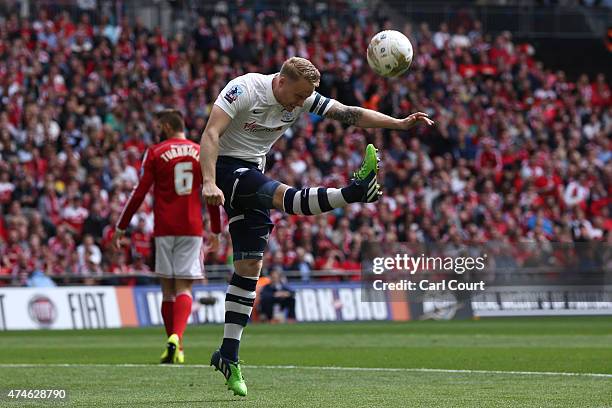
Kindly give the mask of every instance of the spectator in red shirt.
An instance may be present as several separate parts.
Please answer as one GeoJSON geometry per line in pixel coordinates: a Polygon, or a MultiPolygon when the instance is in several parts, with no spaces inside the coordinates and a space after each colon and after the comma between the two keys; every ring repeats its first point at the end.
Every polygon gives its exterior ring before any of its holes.
{"type": "Polygon", "coordinates": [[[11,274],[13,279],[13,283],[24,286],[29,276],[35,269],[35,264],[34,259],[28,256],[28,254],[24,252],[20,252],[18,255],[15,263],[11,269],[11,274]]]}
{"type": "Polygon", "coordinates": [[[15,185],[11,182],[9,172],[3,171],[0,175],[0,204],[8,204],[11,200],[12,194],[15,189],[15,185]]]}
{"type": "Polygon", "coordinates": [[[48,245],[52,253],[59,257],[68,258],[71,253],[75,252],[75,243],[72,235],[68,228],[64,225],[60,225],[57,229],[57,235],[49,240],[48,245]]]}
{"type": "Polygon", "coordinates": [[[501,173],[503,166],[502,157],[500,151],[494,147],[494,142],[491,138],[486,138],[481,141],[482,148],[477,151],[475,162],[475,167],[477,171],[482,172],[485,177],[491,175],[498,177],[501,173]]]}
{"type": "Polygon", "coordinates": [[[80,195],[75,195],[68,198],[67,202],[62,210],[61,217],[62,215],[62,220],[75,234],[80,235],[83,229],[83,225],[89,214],[88,210],[82,206],[82,199],[80,195]]]}

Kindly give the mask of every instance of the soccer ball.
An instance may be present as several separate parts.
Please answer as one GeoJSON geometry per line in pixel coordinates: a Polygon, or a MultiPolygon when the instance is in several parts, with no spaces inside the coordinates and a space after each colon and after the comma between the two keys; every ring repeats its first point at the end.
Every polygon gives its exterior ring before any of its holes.
{"type": "Polygon", "coordinates": [[[412,61],[413,55],[413,50],[411,42],[405,35],[400,32],[392,30],[386,30],[378,33],[373,37],[367,49],[367,61],[371,68],[378,74],[385,77],[396,77],[407,71],[412,61]]]}

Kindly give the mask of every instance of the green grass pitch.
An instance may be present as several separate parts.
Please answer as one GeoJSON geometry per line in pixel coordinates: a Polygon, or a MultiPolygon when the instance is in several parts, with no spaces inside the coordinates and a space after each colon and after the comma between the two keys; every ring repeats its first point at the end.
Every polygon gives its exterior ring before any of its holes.
{"type": "Polygon", "coordinates": [[[70,331],[1,332],[0,390],[53,388],[68,390],[67,403],[11,401],[4,395],[0,398],[0,406],[167,407],[469,407],[612,407],[612,317],[486,319],[475,321],[269,325],[250,325],[243,335],[241,357],[246,361],[243,370],[249,389],[247,398],[234,397],[225,389],[221,375],[208,366],[209,355],[219,344],[223,326],[188,327],[185,346],[187,362],[185,366],[161,366],[156,364],[164,343],[163,328],[70,331]],[[563,375],[558,373],[575,373],[583,375],[563,375]]]}

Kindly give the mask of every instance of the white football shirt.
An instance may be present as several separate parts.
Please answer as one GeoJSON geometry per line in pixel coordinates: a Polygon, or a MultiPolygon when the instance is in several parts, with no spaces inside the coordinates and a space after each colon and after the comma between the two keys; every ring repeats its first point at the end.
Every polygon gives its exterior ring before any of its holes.
{"type": "Polygon", "coordinates": [[[265,167],[265,159],[272,146],[299,117],[304,112],[309,112],[322,116],[332,107],[336,100],[325,97],[315,92],[307,99],[302,107],[297,107],[291,112],[284,109],[275,98],[272,91],[272,80],[277,74],[265,75],[257,73],[250,73],[236,78],[228,83],[214,102],[233,119],[219,140],[219,155],[234,157],[255,163],[262,172],[265,167]]]}

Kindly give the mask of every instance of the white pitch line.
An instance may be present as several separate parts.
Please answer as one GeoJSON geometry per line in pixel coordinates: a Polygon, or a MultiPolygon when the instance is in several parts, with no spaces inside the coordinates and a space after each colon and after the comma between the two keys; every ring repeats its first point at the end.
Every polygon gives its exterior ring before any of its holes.
{"type": "MultiPolygon", "coordinates": [[[[431,368],[390,368],[356,367],[320,366],[269,365],[243,365],[247,369],[270,369],[336,371],[366,371],[389,372],[455,373],[462,374],[489,374],[512,375],[543,376],[563,376],[586,377],[612,378],[612,374],[604,373],[550,372],[523,371],[483,370],[439,369],[431,368]]],[[[163,367],[166,368],[209,368],[209,365],[201,364],[177,365],[145,364],[87,364],[53,363],[45,364],[23,363],[8,363],[4,364],[0,364],[0,368],[19,368],[60,367],[74,368],[91,367],[116,367],[139,368],[163,367]]]]}

